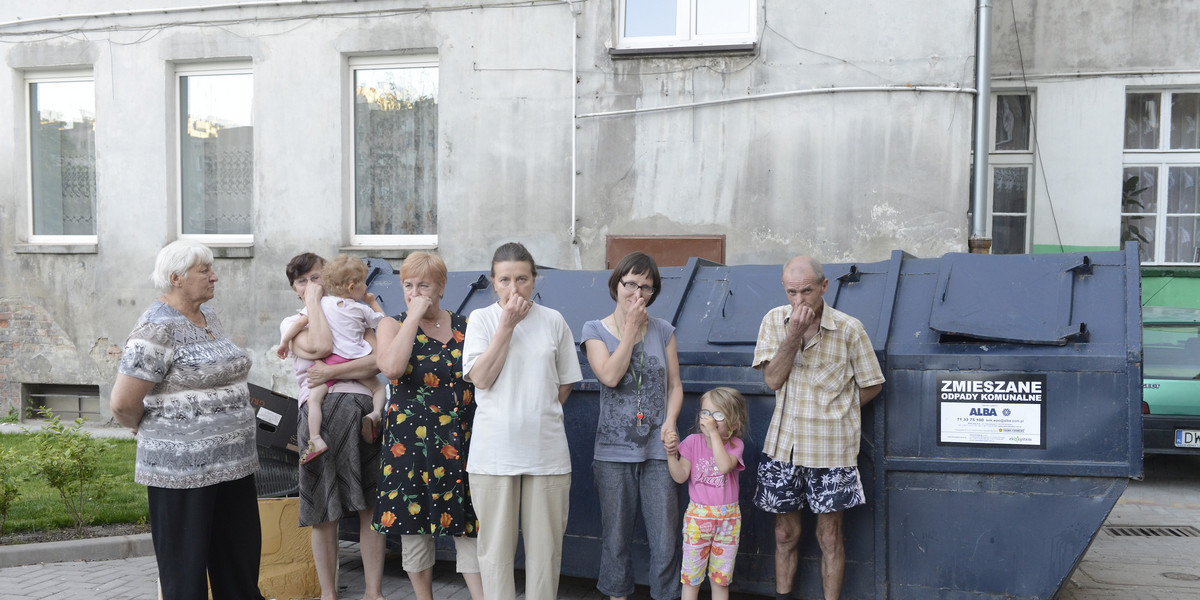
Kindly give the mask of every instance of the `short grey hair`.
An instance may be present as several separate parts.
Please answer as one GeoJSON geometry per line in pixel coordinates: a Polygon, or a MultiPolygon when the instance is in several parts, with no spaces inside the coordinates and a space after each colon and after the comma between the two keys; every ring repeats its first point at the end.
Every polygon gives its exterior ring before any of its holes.
{"type": "Polygon", "coordinates": [[[151,278],[154,285],[159,291],[165,293],[171,291],[171,274],[178,275],[181,279],[186,277],[189,269],[198,264],[212,265],[214,258],[212,250],[203,244],[188,239],[181,239],[168,244],[158,252],[151,278]]]}
{"type": "Polygon", "coordinates": [[[800,263],[804,263],[814,277],[816,284],[825,281],[825,276],[822,263],[814,257],[810,256],[797,256],[790,259],[784,264],[783,270],[783,275],[785,278],[789,270],[800,263]]]}

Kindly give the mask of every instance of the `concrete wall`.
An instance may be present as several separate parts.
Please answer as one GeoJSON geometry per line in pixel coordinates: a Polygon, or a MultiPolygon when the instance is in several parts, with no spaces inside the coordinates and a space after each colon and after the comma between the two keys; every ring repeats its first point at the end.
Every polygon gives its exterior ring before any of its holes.
{"type": "MultiPolygon", "coordinates": [[[[255,192],[254,245],[220,251],[216,307],[229,333],[253,356],[252,382],[294,394],[287,366],[273,356],[278,321],[298,305],[282,273],[288,257],[308,249],[330,257],[350,243],[350,55],[436,54],[439,68],[438,248],[453,270],[486,268],[495,245],[513,239],[524,241],[541,264],[561,268],[602,268],[606,235],[725,233],[729,264],[776,263],[795,253],[814,253],[830,261],[883,259],[895,247],[928,257],[965,249],[973,97],[969,93],[886,88],[973,86],[974,4],[960,0],[824,3],[763,0],[759,11],[760,42],[755,52],[613,58],[613,0],[564,3],[473,2],[469,8],[450,1],[340,2],[13,22],[45,16],[198,5],[199,1],[47,1],[0,9],[0,246],[4,259],[0,281],[0,411],[17,396],[20,383],[99,384],[106,399],[123,339],[155,293],[147,280],[155,252],[176,235],[175,64],[236,59],[252,65],[254,77],[255,192]],[[97,111],[98,244],[93,247],[28,245],[24,76],[61,67],[84,67],[95,73],[97,111]],[[872,89],[804,95],[803,90],[849,87],[872,89]],[[652,107],[677,107],[623,116],[603,113],[652,107]],[[679,107],[712,100],[716,106],[679,107]],[[15,331],[46,331],[31,338],[15,331]]],[[[403,248],[355,248],[356,254],[400,256],[403,248]]]]}

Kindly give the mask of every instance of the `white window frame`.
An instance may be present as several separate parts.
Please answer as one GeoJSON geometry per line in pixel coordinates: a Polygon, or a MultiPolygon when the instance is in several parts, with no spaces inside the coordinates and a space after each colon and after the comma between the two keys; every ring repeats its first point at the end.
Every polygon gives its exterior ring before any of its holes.
{"type": "Polygon", "coordinates": [[[989,118],[990,136],[988,162],[988,210],[987,227],[989,239],[994,239],[993,231],[993,216],[1025,216],[1025,237],[1022,249],[1025,254],[1031,251],[1036,174],[1035,150],[1036,146],[1035,135],[1036,95],[1032,89],[1025,90],[1001,90],[993,92],[989,118]],[[997,115],[998,105],[997,96],[1020,96],[1029,96],[1029,136],[1028,147],[1023,150],[997,150],[997,115]],[[995,172],[997,168],[1027,167],[1027,188],[1025,213],[1005,212],[996,212],[995,207],[995,172]]]}
{"type": "Polygon", "coordinates": [[[702,35],[697,34],[696,0],[676,0],[676,34],[668,36],[645,36],[625,37],[626,9],[626,0],[615,0],[616,10],[616,20],[613,30],[616,36],[614,48],[618,50],[681,50],[731,47],[733,49],[751,48],[758,42],[758,24],[759,0],[742,0],[746,3],[747,21],[751,30],[742,33],[702,35]]]}
{"type": "MultiPolygon", "coordinates": [[[[176,63],[174,77],[175,91],[175,118],[172,124],[172,129],[175,133],[175,142],[176,196],[175,207],[176,211],[175,226],[178,238],[194,240],[202,243],[220,246],[249,246],[254,244],[254,233],[246,234],[185,234],[183,224],[184,216],[183,195],[182,134],[179,129],[183,119],[183,97],[180,83],[182,78],[188,76],[248,74],[253,78],[253,64],[246,62],[221,62],[217,63],[176,63]]],[[[250,213],[254,217],[258,199],[255,192],[251,199],[250,213]]],[[[253,125],[254,100],[252,96],[251,101],[251,121],[253,125]]],[[[254,147],[254,157],[256,164],[258,159],[258,143],[254,147]]]]}
{"type": "MultiPolygon", "coordinates": [[[[1164,87],[1146,88],[1126,87],[1124,102],[1128,103],[1128,94],[1159,94],[1159,130],[1158,149],[1132,149],[1122,148],[1122,175],[1126,168],[1154,167],[1158,169],[1156,192],[1154,255],[1155,260],[1140,264],[1156,266],[1198,266],[1198,262],[1165,262],[1167,231],[1169,170],[1174,167],[1200,167],[1200,149],[1170,149],[1171,107],[1170,96],[1175,93],[1200,94],[1200,87],[1164,87]]],[[[1125,213],[1119,198],[1121,222],[1127,216],[1150,213],[1125,213]]],[[[1170,213],[1174,216],[1190,216],[1192,213],[1170,213]]],[[[1123,174],[1121,180],[1124,185],[1123,174]]]]}
{"type": "MultiPolygon", "coordinates": [[[[349,125],[346,129],[348,154],[350,158],[349,185],[349,221],[350,245],[369,247],[399,246],[409,249],[431,249],[438,247],[438,234],[357,234],[356,229],[357,191],[354,112],[356,97],[356,71],[360,69],[402,68],[425,68],[432,67],[438,69],[440,98],[440,84],[441,66],[436,55],[424,54],[423,55],[387,56],[352,56],[348,58],[348,81],[346,87],[348,91],[349,125]]],[[[439,114],[439,151],[441,134],[440,119],[439,114]]],[[[438,198],[434,198],[434,204],[440,206],[438,198]]],[[[441,195],[439,184],[437,194],[441,195]]],[[[439,227],[441,222],[439,213],[439,227]]]]}
{"type": "MultiPolygon", "coordinates": [[[[26,134],[24,151],[26,155],[26,179],[27,183],[26,206],[28,213],[26,221],[28,243],[51,245],[57,244],[82,245],[98,245],[98,233],[89,235],[35,235],[34,206],[33,142],[33,130],[30,122],[32,118],[31,85],[46,83],[92,82],[95,94],[95,79],[94,72],[90,70],[74,70],[69,71],[30,73],[24,78],[24,118],[26,134]]],[[[98,211],[98,192],[97,195],[97,206],[92,209],[98,211]]]]}

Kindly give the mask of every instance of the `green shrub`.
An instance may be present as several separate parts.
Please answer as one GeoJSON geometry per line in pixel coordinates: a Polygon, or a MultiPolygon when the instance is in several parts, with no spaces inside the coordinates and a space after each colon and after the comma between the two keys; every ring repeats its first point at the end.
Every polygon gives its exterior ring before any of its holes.
{"type": "MultiPolygon", "coordinates": [[[[91,525],[120,524],[132,524],[147,518],[148,512],[146,487],[134,481],[136,439],[123,437],[106,439],[113,447],[101,457],[101,472],[111,474],[112,486],[103,498],[90,503],[91,525]]],[[[13,466],[21,494],[10,508],[4,535],[74,527],[57,492],[43,478],[32,476],[32,464],[28,461],[18,460],[13,466]]],[[[30,431],[18,433],[0,433],[0,448],[10,448],[18,457],[33,455],[36,441],[30,431]]]]}
{"type": "Polygon", "coordinates": [[[92,519],[89,502],[105,497],[112,485],[112,476],[101,471],[101,457],[113,447],[108,441],[96,438],[81,428],[86,419],[76,419],[73,426],[65,426],[58,416],[43,410],[42,416],[49,419],[49,423],[36,432],[30,432],[34,440],[34,451],[24,459],[29,464],[31,475],[43,479],[47,485],[56,490],[66,507],[77,534],[81,536],[84,528],[92,519]]]}
{"type": "Polygon", "coordinates": [[[8,448],[0,448],[0,534],[3,534],[10,507],[22,495],[16,483],[18,476],[17,470],[14,466],[16,462],[16,452],[8,448]]]}

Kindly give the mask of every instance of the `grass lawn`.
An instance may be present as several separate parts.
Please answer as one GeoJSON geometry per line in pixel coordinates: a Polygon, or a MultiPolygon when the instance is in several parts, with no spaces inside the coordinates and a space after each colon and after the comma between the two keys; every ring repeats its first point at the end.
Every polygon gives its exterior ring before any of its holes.
{"type": "MultiPolygon", "coordinates": [[[[112,475],[112,486],[107,496],[90,504],[88,512],[92,519],[91,524],[130,523],[145,522],[148,518],[146,487],[133,481],[136,441],[132,439],[110,439],[111,447],[102,457],[102,470],[112,475]]],[[[3,534],[72,527],[73,524],[65,506],[57,491],[42,482],[31,478],[18,482],[21,496],[10,508],[3,534]]],[[[0,434],[0,448],[15,448],[18,456],[28,456],[34,449],[33,435],[19,434],[0,434]]],[[[22,465],[15,471],[28,476],[29,467],[22,465]]]]}

